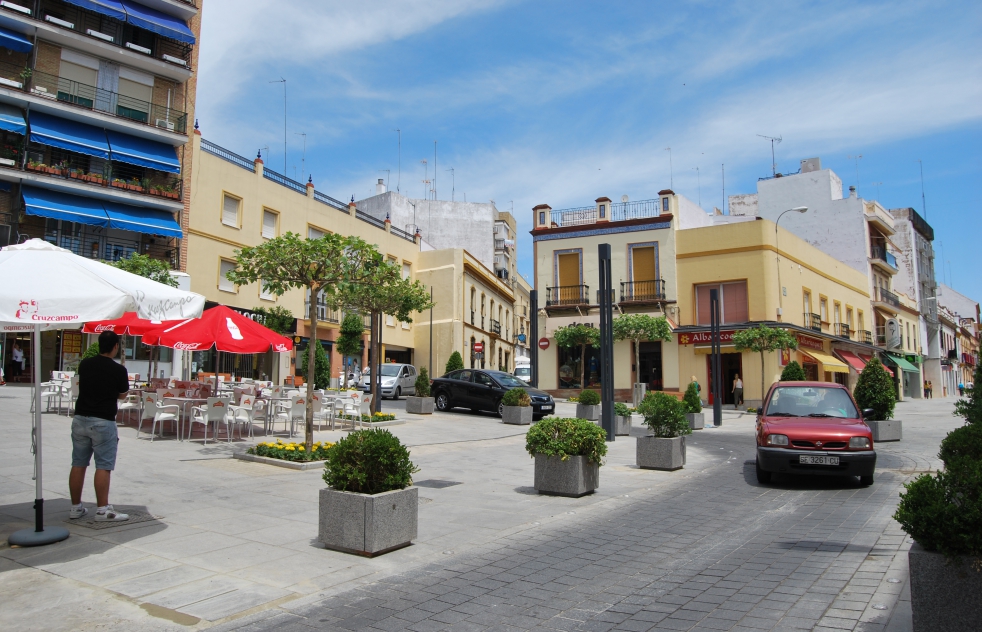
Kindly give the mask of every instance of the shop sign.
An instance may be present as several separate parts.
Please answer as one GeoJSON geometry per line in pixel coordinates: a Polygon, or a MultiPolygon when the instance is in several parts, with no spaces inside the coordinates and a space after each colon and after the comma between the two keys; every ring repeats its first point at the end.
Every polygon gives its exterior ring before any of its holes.
{"type": "Polygon", "coordinates": [[[543,350],[545,350],[549,348],[550,344],[549,339],[544,337],[539,339],[538,344],[539,348],[543,350]]]}
{"type": "MultiPolygon", "coordinates": [[[[683,345],[696,344],[712,344],[712,334],[708,331],[703,332],[689,333],[678,333],[678,343],[683,345]]],[[[720,332],[720,344],[732,343],[735,330],[724,330],[720,332]]]]}
{"type": "Polygon", "coordinates": [[[82,346],[82,332],[66,331],[62,333],[62,370],[75,370],[80,360],[83,351],[82,346]]]}
{"type": "Polygon", "coordinates": [[[817,351],[824,351],[824,344],[822,340],[806,336],[799,334],[797,337],[799,344],[799,346],[807,349],[813,349],[817,351]]]}
{"type": "Polygon", "coordinates": [[[788,349],[781,349],[780,356],[780,366],[786,366],[790,363],[791,359],[791,351],[788,349]]]}

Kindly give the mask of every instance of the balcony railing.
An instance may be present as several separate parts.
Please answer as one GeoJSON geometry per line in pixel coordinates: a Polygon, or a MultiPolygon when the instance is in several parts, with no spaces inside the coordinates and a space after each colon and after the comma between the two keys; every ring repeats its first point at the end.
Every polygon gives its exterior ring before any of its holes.
{"type": "Polygon", "coordinates": [[[494,249],[497,250],[503,250],[505,247],[505,240],[503,239],[494,239],[494,249]]]}
{"type": "MultiPolygon", "coordinates": [[[[340,312],[322,303],[316,303],[317,313],[317,318],[319,322],[340,323],[340,312]]],[[[310,319],[310,302],[305,300],[305,319],[310,319]]]]}
{"type": "Polygon", "coordinates": [[[571,286],[546,287],[547,294],[546,307],[557,306],[568,306],[585,305],[589,303],[588,285],[573,285],[571,286]]]}
{"type": "Polygon", "coordinates": [[[896,257],[888,251],[882,246],[875,245],[871,247],[871,257],[884,262],[891,267],[895,269],[898,269],[896,257]]]}
{"type": "Polygon", "coordinates": [[[835,335],[847,339],[851,339],[851,329],[848,324],[840,323],[835,323],[835,335]]]}
{"type": "MultiPolygon", "coordinates": [[[[619,203],[611,203],[606,219],[613,221],[623,221],[633,219],[656,217],[661,214],[661,199],[652,199],[633,202],[619,203]]],[[[598,221],[598,212],[596,206],[585,207],[557,210],[551,211],[550,216],[553,227],[563,227],[580,225],[593,224],[598,221]]]]}
{"type": "Polygon", "coordinates": [[[804,327],[816,331],[822,331],[821,319],[819,314],[805,312],[803,315],[803,319],[804,327]]]}
{"type": "Polygon", "coordinates": [[[127,258],[135,252],[166,262],[173,269],[179,269],[180,239],[130,233],[134,237],[130,239],[107,235],[105,229],[81,224],[29,216],[26,221],[21,222],[17,227],[18,239],[22,241],[31,238],[41,238],[59,247],[67,249],[77,255],[96,260],[107,262],[114,262],[127,258]]]}
{"type": "Polygon", "coordinates": [[[856,340],[861,343],[873,345],[873,338],[872,333],[868,330],[859,330],[855,332],[856,336],[856,340]]]}
{"type": "Polygon", "coordinates": [[[621,302],[634,302],[657,301],[666,299],[664,280],[650,280],[646,281],[621,282],[621,302]]]}
{"type": "MultiPolygon", "coordinates": [[[[617,302],[616,297],[616,292],[612,287],[609,292],[610,292],[610,298],[611,304],[615,304],[617,302]]],[[[596,304],[599,305],[601,304],[602,294],[601,290],[596,290],[596,304]]]]}
{"type": "Polygon", "coordinates": [[[501,334],[501,325],[499,321],[492,319],[490,321],[490,332],[500,336],[501,334]]]}
{"type": "Polygon", "coordinates": [[[880,302],[886,303],[895,307],[900,307],[901,304],[898,296],[892,292],[881,287],[876,287],[874,294],[874,300],[880,302]]]}

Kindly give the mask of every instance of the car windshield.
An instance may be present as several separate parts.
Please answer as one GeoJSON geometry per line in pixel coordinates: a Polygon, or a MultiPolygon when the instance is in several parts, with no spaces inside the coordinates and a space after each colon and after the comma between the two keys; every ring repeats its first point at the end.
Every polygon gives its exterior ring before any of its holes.
{"type": "Polygon", "coordinates": [[[801,387],[781,386],[775,389],[772,394],[765,412],[765,416],[788,417],[813,417],[858,418],[859,414],[845,389],[813,386],[801,387]]]}
{"type": "Polygon", "coordinates": [[[384,377],[394,377],[398,376],[400,371],[401,365],[383,364],[380,370],[380,375],[384,377]]]}
{"type": "Polygon", "coordinates": [[[497,373],[493,375],[496,381],[502,386],[506,388],[514,388],[512,387],[524,388],[528,386],[526,383],[511,375],[504,373],[497,373]]]}
{"type": "Polygon", "coordinates": [[[530,368],[526,367],[520,367],[515,369],[515,375],[518,376],[529,376],[530,374],[530,368]]]}

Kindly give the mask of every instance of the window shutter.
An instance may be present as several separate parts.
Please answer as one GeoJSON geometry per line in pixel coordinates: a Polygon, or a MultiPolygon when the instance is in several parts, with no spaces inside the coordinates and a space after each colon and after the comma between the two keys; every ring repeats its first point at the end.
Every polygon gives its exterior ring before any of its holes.
{"type": "Polygon", "coordinates": [[[226,195],[223,201],[222,224],[233,227],[238,227],[238,222],[239,200],[233,197],[226,195]]]}
{"type": "Polygon", "coordinates": [[[715,285],[698,285],[696,289],[697,315],[697,325],[711,325],[710,295],[710,291],[718,287],[715,285]]]}
{"type": "Polygon", "coordinates": [[[749,311],[747,287],[746,282],[739,282],[735,283],[728,283],[722,284],[722,323],[741,323],[749,321],[749,311]]]}
{"type": "Polygon", "coordinates": [[[268,291],[265,283],[260,279],[260,298],[266,300],[275,300],[276,298],[272,293],[268,291]]]}
{"type": "Polygon", "coordinates": [[[324,232],[318,229],[312,227],[308,227],[308,239],[319,239],[324,236],[324,232]]]}
{"type": "Polygon", "coordinates": [[[276,214],[269,211],[264,210],[263,219],[262,237],[272,239],[276,237],[276,214]]]}
{"type": "Polygon", "coordinates": [[[228,280],[226,275],[236,268],[235,263],[221,259],[220,268],[220,276],[218,286],[221,290],[233,292],[235,291],[235,285],[229,280],[228,280]]]}

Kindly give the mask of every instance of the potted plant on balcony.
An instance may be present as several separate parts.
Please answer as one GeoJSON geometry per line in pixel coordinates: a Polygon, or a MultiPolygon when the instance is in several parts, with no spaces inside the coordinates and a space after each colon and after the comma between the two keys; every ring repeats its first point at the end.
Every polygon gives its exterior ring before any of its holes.
{"type": "Polygon", "coordinates": [[[637,438],[636,459],[638,467],[647,469],[672,470],[681,469],[685,463],[685,435],[690,434],[691,430],[685,416],[686,406],[675,397],[662,392],[648,392],[638,409],[650,431],[650,435],[637,438]]]}
{"type": "Polygon", "coordinates": [[[127,190],[135,192],[143,192],[143,187],[138,179],[134,178],[126,183],[127,190]]]}
{"type": "Polygon", "coordinates": [[[590,389],[584,389],[580,394],[577,401],[576,412],[576,417],[595,422],[599,420],[601,407],[600,405],[601,399],[597,392],[590,389]]]}
{"type": "Polygon", "coordinates": [[[576,497],[591,493],[599,486],[599,468],[607,451],[605,431],[595,424],[582,419],[560,418],[551,417],[542,420],[530,428],[526,436],[526,450],[535,461],[534,476],[534,487],[541,494],[576,497]]]}
{"type": "Polygon", "coordinates": [[[179,199],[180,195],[173,185],[165,185],[163,188],[163,196],[173,199],[179,199]]]}
{"type": "Polygon", "coordinates": [[[111,185],[116,188],[127,189],[127,184],[125,180],[118,178],[112,178],[111,185]]]}
{"type": "Polygon", "coordinates": [[[686,418],[691,430],[700,429],[704,429],[705,420],[702,410],[702,403],[699,394],[697,382],[693,380],[688,386],[683,398],[683,403],[686,410],[686,418]]]}
{"type": "Polygon", "coordinates": [[[501,400],[501,415],[503,423],[517,425],[529,425],[532,421],[532,416],[531,399],[524,388],[517,387],[509,390],[504,394],[501,400]]]}
{"type": "Polygon", "coordinates": [[[19,156],[19,152],[18,149],[11,145],[4,145],[0,151],[0,164],[11,167],[15,167],[19,156]]]}
{"type": "Polygon", "coordinates": [[[873,357],[860,374],[853,393],[857,403],[864,412],[865,422],[871,429],[874,443],[884,441],[898,441],[902,439],[902,420],[890,419],[893,415],[896,399],[893,381],[887,373],[876,356],[873,357]]]}
{"type": "Polygon", "coordinates": [[[319,492],[319,538],[327,548],[371,557],[409,545],[417,536],[418,514],[418,489],[412,486],[412,475],[418,470],[410,460],[410,452],[386,429],[366,429],[356,431],[341,439],[328,451],[323,477],[328,486],[319,492]]]}
{"type": "Polygon", "coordinates": [[[434,411],[434,398],[430,396],[430,382],[427,369],[423,367],[420,369],[415,382],[415,389],[414,396],[406,397],[406,412],[413,414],[432,414],[434,411]]]}

